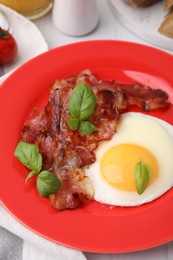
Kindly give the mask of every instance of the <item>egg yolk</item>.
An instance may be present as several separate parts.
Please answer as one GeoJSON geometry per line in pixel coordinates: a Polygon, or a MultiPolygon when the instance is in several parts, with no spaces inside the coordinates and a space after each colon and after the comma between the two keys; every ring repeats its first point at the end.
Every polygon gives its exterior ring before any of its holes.
{"type": "Polygon", "coordinates": [[[148,164],[151,170],[151,178],[149,184],[149,185],[156,179],[158,172],[158,164],[156,158],[146,149],[140,146],[131,144],[120,144],[108,150],[103,156],[100,164],[101,172],[106,181],[111,185],[122,190],[131,191],[136,191],[134,172],[136,164],[142,160],[144,163],[148,164]]]}

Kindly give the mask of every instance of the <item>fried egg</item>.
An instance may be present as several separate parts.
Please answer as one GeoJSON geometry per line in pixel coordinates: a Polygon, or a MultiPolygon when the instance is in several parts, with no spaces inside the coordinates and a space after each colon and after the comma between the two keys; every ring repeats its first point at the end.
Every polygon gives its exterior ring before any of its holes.
{"type": "Polygon", "coordinates": [[[173,126],[166,122],[158,118],[142,114],[140,113],[130,112],[122,115],[117,126],[117,132],[110,141],[105,141],[101,142],[95,151],[96,157],[95,163],[85,168],[85,172],[92,182],[94,189],[94,199],[97,201],[105,204],[121,206],[137,206],[151,201],[157,198],[170,189],[173,185],[173,126]],[[140,196],[137,192],[135,183],[134,172],[135,165],[141,161],[142,161],[149,165],[151,170],[151,177],[148,185],[144,192],[140,196]]]}

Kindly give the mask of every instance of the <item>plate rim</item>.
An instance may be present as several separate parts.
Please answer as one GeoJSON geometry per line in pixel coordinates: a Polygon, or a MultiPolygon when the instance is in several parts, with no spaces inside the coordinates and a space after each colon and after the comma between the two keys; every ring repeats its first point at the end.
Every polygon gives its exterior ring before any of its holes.
{"type": "MultiPolygon", "coordinates": [[[[104,46],[106,44],[110,44],[112,47],[112,44],[118,45],[129,46],[136,48],[138,45],[138,48],[143,48],[155,53],[157,56],[158,52],[162,56],[168,57],[169,60],[171,58],[173,65],[173,59],[171,55],[162,51],[159,50],[153,47],[149,47],[142,44],[132,43],[122,41],[108,40],[98,40],[92,41],[94,40],[90,41],[86,41],[78,43],[75,43],[55,48],[46,53],[40,54],[38,58],[38,56],[29,61],[24,64],[13,73],[5,80],[0,89],[0,98],[2,93],[2,92],[6,90],[6,87],[16,77],[15,75],[25,71],[25,69],[33,63],[37,63],[37,59],[41,60],[48,56],[51,52],[51,56],[54,52],[59,52],[60,49],[62,51],[72,47],[76,48],[80,46],[95,45],[95,46],[100,45],[104,46]]],[[[76,245],[70,245],[56,240],[39,233],[39,232],[34,230],[25,223],[19,219],[7,208],[8,211],[19,221],[29,229],[46,238],[57,243],[67,246],[69,246],[76,249],[91,252],[109,253],[130,252],[150,248],[155,246],[157,245],[145,245],[145,247],[139,248],[128,249],[124,250],[122,249],[118,251],[114,251],[114,249],[104,249],[106,248],[99,249],[98,246],[94,248],[90,246],[89,248],[86,244],[84,248],[80,248],[76,245]]],[[[159,245],[167,242],[172,238],[173,234],[172,233],[171,238],[167,238],[167,240],[166,241],[160,240],[160,242],[156,244],[159,245]]],[[[1,201],[1,202],[5,207],[6,209],[6,205],[1,201]]],[[[71,215],[73,219],[74,218],[74,214],[70,214],[71,215]]],[[[81,213],[79,210],[78,214],[81,215],[81,213]]],[[[46,207],[45,210],[46,212],[46,207]]]]}

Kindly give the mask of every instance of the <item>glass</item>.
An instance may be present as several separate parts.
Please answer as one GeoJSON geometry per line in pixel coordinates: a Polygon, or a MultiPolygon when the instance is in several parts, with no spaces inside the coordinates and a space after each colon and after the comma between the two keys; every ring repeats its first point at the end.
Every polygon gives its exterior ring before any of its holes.
{"type": "Polygon", "coordinates": [[[51,9],[53,4],[53,0],[0,0],[0,3],[5,5],[20,13],[30,19],[36,19],[44,15],[51,9]]]}

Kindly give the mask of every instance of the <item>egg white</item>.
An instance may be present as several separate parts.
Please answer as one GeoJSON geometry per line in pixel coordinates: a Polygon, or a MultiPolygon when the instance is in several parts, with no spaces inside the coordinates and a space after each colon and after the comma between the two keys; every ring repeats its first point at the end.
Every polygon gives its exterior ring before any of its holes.
{"type": "Polygon", "coordinates": [[[142,114],[140,113],[130,112],[122,115],[117,127],[117,132],[110,141],[105,141],[101,142],[95,151],[96,157],[96,162],[84,169],[86,174],[92,182],[94,189],[94,199],[97,201],[105,204],[121,206],[137,206],[151,201],[159,197],[173,186],[173,126],[166,122],[158,118],[142,114]],[[158,165],[159,171],[156,179],[140,196],[136,191],[130,192],[121,190],[110,185],[104,178],[101,173],[100,164],[101,159],[106,152],[111,148],[120,144],[135,144],[143,147],[152,153],[158,161],[158,165]]]}

